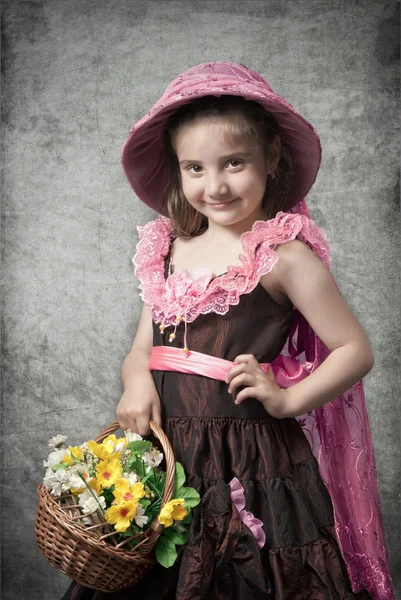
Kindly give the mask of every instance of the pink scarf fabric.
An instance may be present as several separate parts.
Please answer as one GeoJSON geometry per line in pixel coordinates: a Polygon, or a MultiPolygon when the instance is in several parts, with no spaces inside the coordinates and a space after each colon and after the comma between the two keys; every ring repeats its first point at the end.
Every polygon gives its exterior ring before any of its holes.
{"type": "MultiPolygon", "coordinates": [[[[320,473],[332,499],[337,537],[354,592],[367,589],[374,600],[395,600],[393,592],[380,503],[374,453],[362,381],[358,381],[346,392],[325,405],[297,418],[318,461],[320,473]]],[[[288,387],[301,380],[320,365],[330,353],[299,311],[294,310],[293,324],[283,352],[271,364],[279,386],[288,387]]],[[[179,348],[165,347],[153,347],[150,368],[196,373],[222,380],[233,363],[190,350],[186,357],[179,348]]],[[[329,270],[329,257],[327,253],[327,244],[321,246],[317,242],[312,249],[329,270]]],[[[288,213],[298,213],[310,218],[310,214],[305,201],[301,201],[288,213]]]]}

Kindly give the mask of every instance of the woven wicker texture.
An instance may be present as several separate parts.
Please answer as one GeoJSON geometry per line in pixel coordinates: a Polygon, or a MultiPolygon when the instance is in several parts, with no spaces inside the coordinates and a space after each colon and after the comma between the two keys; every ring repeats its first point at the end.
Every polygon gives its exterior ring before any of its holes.
{"type": "MultiPolygon", "coordinates": [[[[41,553],[51,565],[80,584],[105,592],[113,592],[121,590],[137,582],[151,569],[155,562],[155,558],[152,552],[163,529],[162,525],[155,519],[146,532],[128,537],[122,542],[117,543],[116,539],[118,535],[102,517],[97,517],[93,525],[86,526],[73,494],[67,493],[53,498],[45,485],[41,484],[37,487],[39,502],[35,527],[36,540],[41,553]],[[127,547],[134,538],[138,543],[135,548],[127,547]]],[[[172,498],[174,486],[175,462],[172,449],[166,436],[160,427],[151,420],[150,425],[151,430],[162,446],[166,463],[166,484],[163,497],[162,507],[172,498]]],[[[102,431],[95,441],[99,443],[120,427],[117,421],[102,431]]]]}

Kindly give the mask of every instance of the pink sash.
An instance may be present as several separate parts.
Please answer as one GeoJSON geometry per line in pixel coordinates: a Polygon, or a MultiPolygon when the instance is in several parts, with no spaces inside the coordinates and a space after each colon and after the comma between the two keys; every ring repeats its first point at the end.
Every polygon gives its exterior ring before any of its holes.
{"type": "MultiPolygon", "coordinates": [[[[217,380],[224,381],[226,376],[229,371],[235,364],[230,361],[213,356],[191,350],[186,354],[179,348],[168,346],[156,346],[152,348],[149,365],[150,370],[157,370],[174,371],[191,374],[196,374],[212,378],[217,380]]],[[[302,363],[295,358],[279,354],[271,363],[263,363],[259,365],[266,373],[271,365],[277,385],[282,388],[287,388],[307,377],[312,369],[313,364],[309,362],[302,363]]]]}

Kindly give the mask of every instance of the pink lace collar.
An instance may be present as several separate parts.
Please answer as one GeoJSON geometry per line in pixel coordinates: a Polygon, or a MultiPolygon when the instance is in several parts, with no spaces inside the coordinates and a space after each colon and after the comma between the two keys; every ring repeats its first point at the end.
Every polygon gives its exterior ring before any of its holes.
{"type": "Polygon", "coordinates": [[[198,269],[194,277],[186,270],[175,272],[165,278],[165,258],[169,252],[173,236],[173,229],[170,221],[167,217],[161,216],[143,226],[138,226],[139,240],[133,262],[135,266],[135,273],[140,283],[140,296],[152,313],[153,320],[164,328],[171,325],[176,326],[183,320],[188,323],[193,322],[198,315],[213,312],[225,315],[231,305],[238,304],[242,294],[250,293],[258,284],[261,277],[270,271],[279,258],[274,249],[276,245],[298,237],[315,248],[320,256],[328,262],[328,245],[326,236],[313,221],[304,215],[280,212],[274,218],[267,221],[256,221],[250,231],[244,233],[241,237],[243,252],[239,257],[242,265],[229,265],[226,272],[214,278],[210,269],[198,269]]]}

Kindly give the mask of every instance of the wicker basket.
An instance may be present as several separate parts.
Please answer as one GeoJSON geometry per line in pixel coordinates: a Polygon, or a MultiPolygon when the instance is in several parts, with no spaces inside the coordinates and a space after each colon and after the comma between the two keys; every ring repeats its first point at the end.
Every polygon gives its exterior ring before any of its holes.
{"type": "MultiPolygon", "coordinates": [[[[37,489],[39,497],[39,503],[35,527],[36,540],[40,550],[49,563],[58,570],[84,586],[105,592],[115,592],[126,588],[140,580],[155,564],[155,558],[152,552],[163,529],[157,517],[144,533],[134,534],[118,544],[115,538],[118,534],[112,530],[104,518],[100,516],[94,525],[86,526],[83,521],[84,516],[80,511],[73,495],[69,493],[54,497],[44,485],[40,484],[37,489]],[[135,547],[124,548],[133,538],[139,542],[135,547]]],[[[171,500],[174,487],[175,461],[172,449],[166,436],[159,426],[151,420],[150,429],[162,445],[166,462],[166,482],[162,505],[171,500]]],[[[117,420],[104,430],[95,441],[99,443],[120,427],[117,420]]]]}

